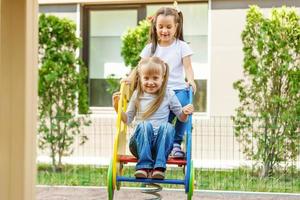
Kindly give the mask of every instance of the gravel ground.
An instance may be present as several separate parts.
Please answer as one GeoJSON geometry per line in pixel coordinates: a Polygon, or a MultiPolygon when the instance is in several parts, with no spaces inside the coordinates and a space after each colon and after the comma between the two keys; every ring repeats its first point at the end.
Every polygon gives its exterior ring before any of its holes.
{"type": "MultiPolygon", "coordinates": [[[[44,186],[37,186],[37,200],[107,200],[107,192],[105,187],[78,187],[44,186]]],[[[268,193],[256,193],[228,192],[201,191],[200,191],[195,191],[193,196],[193,200],[254,200],[300,200],[300,194],[290,194],[268,193]]],[[[115,191],[114,196],[114,200],[142,200],[153,197],[152,195],[146,194],[141,193],[141,190],[136,188],[121,188],[121,191],[115,191]]],[[[182,200],[187,199],[187,195],[185,194],[183,190],[168,190],[164,189],[163,191],[159,192],[163,200],[182,200]]]]}

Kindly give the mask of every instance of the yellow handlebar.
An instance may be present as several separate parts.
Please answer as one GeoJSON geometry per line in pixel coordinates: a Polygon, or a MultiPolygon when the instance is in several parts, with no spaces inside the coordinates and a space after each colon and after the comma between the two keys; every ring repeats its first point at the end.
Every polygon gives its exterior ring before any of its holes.
{"type": "Polygon", "coordinates": [[[121,121],[121,115],[122,111],[126,111],[128,102],[131,94],[130,90],[130,86],[124,83],[122,83],[120,89],[120,98],[118,104],[118,110],[116,128],[117,128],[116,133],[114,140],[113,159],[112,167],[113,173],[113,188],[117,187],[116,186],[116,177],[118,172],[119,172],[118,168],[120,167],[119,164],[118,155],[122,154],[123,156],[126,152],[126,141],[127,125],[121,121]]]}

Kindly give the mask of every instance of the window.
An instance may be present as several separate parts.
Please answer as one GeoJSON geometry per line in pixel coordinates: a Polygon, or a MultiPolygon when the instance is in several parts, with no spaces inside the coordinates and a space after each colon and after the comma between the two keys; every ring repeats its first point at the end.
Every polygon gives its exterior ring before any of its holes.
{"type": "Polygon", "coordinates": [[[89,56],[88,60],[89,66],[90,100],[90,106],[95,107],[107,107],[111,106],[111,94],[105,90],[109,87],[105,79],[112,74],[114,74],[116,78],[123,77],[129,69],[124,64],[120,54],[121,44],[121,36],[125,30],[126,30],[130,27],[135,27],[137,23],[137,10],[130,9],[128,10],[92,10],[89,14],[90,19],[89,24],[89,56]]]}

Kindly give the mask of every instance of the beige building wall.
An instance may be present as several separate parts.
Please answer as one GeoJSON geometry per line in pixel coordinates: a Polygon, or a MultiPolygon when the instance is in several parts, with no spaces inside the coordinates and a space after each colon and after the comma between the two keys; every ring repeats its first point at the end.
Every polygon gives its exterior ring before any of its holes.
{"type": "Polygon", "coordinates": [[[241,78],[242,76],[243,55],[242,48],[241,33],[244,27],[246,18],[246,13],[249,6],[255,4],[262,8],[265,14],[268,15],[271,8],[274,7],[280,7],[283,5],[292,6],[296,6],[300,14],[300,0],[263,0],[265,1],[257,0],[211,0],[211,10],[210,14],[211,24],[211,32],[210,36],[211,40],[211,54],[210,58],[211,62],[211,69],[210,90],[211,94],[209,98],[210,110],[210,116],[229,116],[234,114],[234,109],[239,105],[237,93],[233,88],[233,82],[241,78]]]}
{"type": "Polygon", "coordinates": [[[36,127],[37,84],[37,2],[29,0],[1,0],[0,25],[0,95],[0,190],[0,200],[35,200],[35,175],[36,127]]]}

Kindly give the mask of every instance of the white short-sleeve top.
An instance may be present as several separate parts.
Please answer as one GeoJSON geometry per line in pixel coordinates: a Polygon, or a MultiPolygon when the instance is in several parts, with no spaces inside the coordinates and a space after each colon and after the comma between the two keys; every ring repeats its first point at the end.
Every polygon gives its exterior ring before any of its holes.
{"type": "MultiPolygon", "coordinates": [[[[166,47],[163,47],[158,44],[155,52],[153,56],[159,57],[161,59],[166,63],[169,65],[170,72],[169,73],[168,83],[167,87],[172,90],[178,90],[185,89],[187,86],[185,82],[185,79],[184,68],[182,60],[184,57],[189,56],[193,54],[193,52],[187,43],[183,41],[177,39],[170,45],[166,47]]],[[[151,49],[152,45],[153,44],[149,43],[144,48],[140,54],[142,58],[150,57],[151,55],[151,49]]]]}

